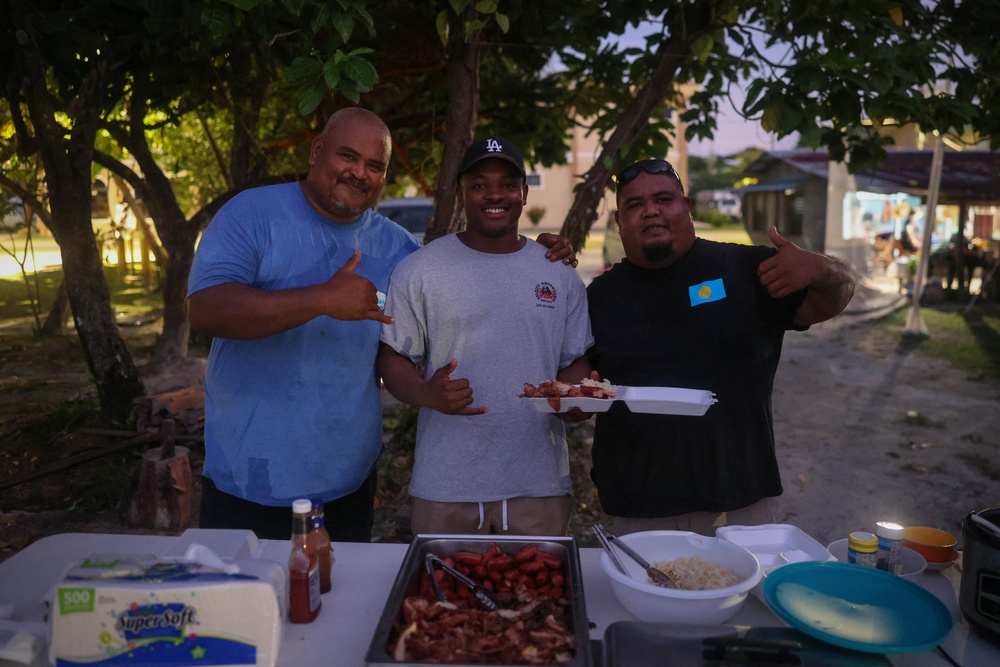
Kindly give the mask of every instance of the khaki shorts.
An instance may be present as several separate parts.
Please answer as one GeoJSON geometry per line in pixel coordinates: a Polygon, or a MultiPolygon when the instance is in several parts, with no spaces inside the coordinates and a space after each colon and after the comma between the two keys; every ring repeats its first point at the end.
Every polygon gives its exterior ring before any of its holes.
{"type": "Polygon", "coordinates": [[[620,517],[605,514],[605,524],[611,532],[617,535],[654,530],[668,530],[689,531],[708,536],[715,536],[716,528],[727,525],[758,525],[774,523],[781,506],[780,497],[768,497],[746,507],[724,512],[698,512],[666,517],[644,518],[620,517]]]}
{"type": "Polygon", "coordinates": [[[549,497],[516,497],[504,501],[447,503],[431,501],[414,497],[412,501],[411,527],[414,534],[501,534],[563,536],[567,534],[573,498],[568,495],[549,497]]]}

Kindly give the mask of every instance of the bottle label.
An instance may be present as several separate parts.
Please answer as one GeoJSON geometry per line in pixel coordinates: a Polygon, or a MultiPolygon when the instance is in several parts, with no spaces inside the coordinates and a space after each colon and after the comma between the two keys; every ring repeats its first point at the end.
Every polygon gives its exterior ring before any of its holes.
{"type": "Polygon", "coordinates": [[[876,552],[862,552],[849,548],[848,553],[848,562],[868,567],[877,567],[877,556],[876,552]]]}
{"type": "Polygon", "coordinates": [[[320,605],[321,601],[320,580],[319,567],[315,565],[309,570],[309,596],[310,612],[315,611],[320,605]]]}
{"type": "Polygon", "coordinates": [[[895,574],[901,574],[902,570],[902,540],[895,540],[883,537],[879,537],[878,541],[877,560],[877,568],[895,574]]]}

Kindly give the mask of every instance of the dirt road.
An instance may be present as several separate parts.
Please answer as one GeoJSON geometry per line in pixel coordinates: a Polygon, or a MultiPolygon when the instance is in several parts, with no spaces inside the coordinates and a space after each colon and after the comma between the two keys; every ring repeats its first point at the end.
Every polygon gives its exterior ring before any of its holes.
{"type": "Polygon", "coordinates": [[[779,521],[796,524],[825,545],[855,530],[873,530],[876,521],[889,520],[906,525],[931,525],[961,536],[961,523],[967,512],[1000,504],[1000,387],[996,382],[976,381],[947,362],[920,354],[913,344],[899,343],[873,322],[873,318],[894,305],[890,295],[868,292],[873,309],[866,308],[860,293],[849,311],[808,331],[788,334],[776,379],[773,404],[777,445],[785,490],[779,521]]]}

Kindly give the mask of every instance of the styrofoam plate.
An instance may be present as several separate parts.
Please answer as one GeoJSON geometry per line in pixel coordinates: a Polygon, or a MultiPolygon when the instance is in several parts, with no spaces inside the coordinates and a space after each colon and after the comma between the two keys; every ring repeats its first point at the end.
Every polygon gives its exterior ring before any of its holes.
{"type": "Polygon", "coordinates": [[[630,411],[637,413],[684,415],[700,416],[705,414],[710,406],[718,401],[711,391],[672,387],[627,387],[619,387],[619,399],[624,400],[630,411]]]}
{"type": "Polygon", "coordinates": [[[559,402],[559,411],[555,410],[549,402],[549,398],[527,398],[539,412],[553,413],[557,412],[561,413],[566,412],[575,407],[585,412],[605,412],[609,410],[614,399],[606,398],[574,397],[560,397],[559,402]]]}
{"type": "Polygon", "coordinates": [[[631,412],[655,414],[700,416],[705,414],[710,406],[718,401],[711,391],[672,387],[639,387],[618,385],[616,398],[560,397],[559,410],[554,410],[548,398],[527,398],[539,412],[566,412],[575,407],[585,412],[595,413],[608,411],[615,400],[623,400],[631,412]]]}

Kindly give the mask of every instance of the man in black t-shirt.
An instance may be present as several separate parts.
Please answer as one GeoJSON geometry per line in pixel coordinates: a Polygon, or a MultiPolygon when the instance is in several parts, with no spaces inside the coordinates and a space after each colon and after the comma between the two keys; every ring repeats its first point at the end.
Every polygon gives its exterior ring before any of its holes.
{"type": "Polygon", "coordinates": [[[595,344],[587,354],[597,375],[619,385],[683,387],[713,391],[717,400],[702,417],[631,413],[621,401],[596,417],[592,474],[607,522],[617,534],[654,529],[690,530],[712,535],[716,526],[731,523],[759,524],[773,521],[773,499],[783,493],[774,448],[770,397],[785,330],[802,329],[842,312],[854,293],[854,276],[849,266],[840,260],[804,250],[782,238],[774,228],[768,233],[776,248],[719,243],[696,238],[688,198],[673,167],[663,160],[644,160],[617,174],[617,217],[626,259],[595,279],[587,290],[595,344]]]}

